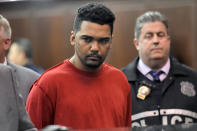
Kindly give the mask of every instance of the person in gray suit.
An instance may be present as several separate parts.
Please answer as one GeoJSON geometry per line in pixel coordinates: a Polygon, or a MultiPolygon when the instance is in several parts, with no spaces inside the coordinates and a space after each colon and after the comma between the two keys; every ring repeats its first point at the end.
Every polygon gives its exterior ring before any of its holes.
{"type": "Polygon", "coordinates": [[[21,95],[22,95],[25,102],[26,102],[27,97],[32,84],[40,75],[37,73],[31,70],[24,67],[12,64],[7,60],[6,56],[9,48],[11,44],[11,27],[7,19],[1,15],[0,16],[0,63],[7,65],[11,67],[14,73],[16,80],[16,82],[18,89],[17,89],[21,95]]]}
{"type": "Polygon", "coordinates": [[[17,89],[16,80],[13,74],[14,74],[13,70],[8,66],[6,66],[2,64],[0,64],[0,130],[5,131],[37,131],[37,130],[33,125],[31,122],[29,117],[25,109],[25,106],[23,102],[22,98],[19,94],[16,89],[17,89]]]}

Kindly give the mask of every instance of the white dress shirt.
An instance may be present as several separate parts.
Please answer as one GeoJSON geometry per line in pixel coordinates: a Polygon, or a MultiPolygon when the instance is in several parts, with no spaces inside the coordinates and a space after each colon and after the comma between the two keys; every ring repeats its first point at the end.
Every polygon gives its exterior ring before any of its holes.
{"type": "MultiPolygon", "coordinates": [[[[140,58],[137,65],[137,69],[145,76],[152,81],[153,81],[153,77],[151,76],[149,72],[152,70],[152,69],[145,64],[143,62],[140,58]]],[[[162,73],[159,77],[161,82],[162,81],[167,77],[167,76],[169,72],[170,68],[170,60],[169,57],[167,62],[160,70],[164,72],[165,73],[162,73]]]]}
{"type": "Polygon", "coordinates": [[[5,59],[3,63],[1,64],[6,65],[7,65],[7,58],[5,56],[5,59]]]}

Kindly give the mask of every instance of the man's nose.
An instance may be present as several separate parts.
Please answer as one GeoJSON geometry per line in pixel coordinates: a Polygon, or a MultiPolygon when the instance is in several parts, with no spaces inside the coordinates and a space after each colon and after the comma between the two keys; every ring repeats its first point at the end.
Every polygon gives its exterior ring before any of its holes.
{"type": "Polygon", "coordinates": [[[158,43],[159,39],[160,38],[156,35],[154,35],[153,39],[153,43],[158,43]]]}
{"type": "Polygon", "coordinates": [[[159,39],[157,35],[154,35],[153,39],[153,43],[154,45],[158,45],[159,43],[159,39]]]}
{"type": "Polygon", "coordinates": [[[96,40],[92,42],[91,45],[91,51],[98,51],[99,49],[99,44],[96,40]]]}

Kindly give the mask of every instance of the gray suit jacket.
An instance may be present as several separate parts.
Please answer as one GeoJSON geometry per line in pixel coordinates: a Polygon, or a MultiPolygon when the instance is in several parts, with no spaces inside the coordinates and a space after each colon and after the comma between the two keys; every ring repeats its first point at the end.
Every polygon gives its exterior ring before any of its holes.
{"type": "Polygon", "coordinates": [[[7,66],[0,64],[0,131],[36,131],[29,118],[29,117],[26,112],[24,103],[23,102],[22,97],[18,94],[16,84],[15,78],[13,75],[12,69],[8,66],[7,66]]]}
{"type": "Polygon", "coordinates": [[[8,62],[8,67],[9,65],[12,69],[14,73],[15,74],[13,74],[16,79],[16,83],[18,88],[19,94],[20,92],[23,97],[25,103],[28,96],[30,89],[35,80],[41,75],[27,68],[13,64],[12,64],[8,62]]]}

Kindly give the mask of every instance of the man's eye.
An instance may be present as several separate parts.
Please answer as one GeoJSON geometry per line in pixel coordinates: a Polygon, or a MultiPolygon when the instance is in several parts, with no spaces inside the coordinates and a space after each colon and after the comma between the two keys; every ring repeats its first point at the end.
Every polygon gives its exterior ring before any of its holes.
{"type": "Polygon", "coordinates": [[[149,34],[146,34],[145,37],[147,39],[151,39],[153,35],[149,34]]]}
{"type": "Polygon", "coordinates": [[[88,43],[92,42],[93,38],[89,37],[83,37],[85,38],[81,38],[87,43],[88,43]]]}
{"type": "Polygon", "coordinates": [[[157,37],[164,37],[165,35],[165,33],[161,32],[160,31],[157,35],[159,36],[157,37]]]}
{"type": "Polygon", "coordinates": [[[108,38],[104,38],[106,39],[100,39],[97,41],[101,44],[104,44],[109,43],[110,39],[108,38]]]}

